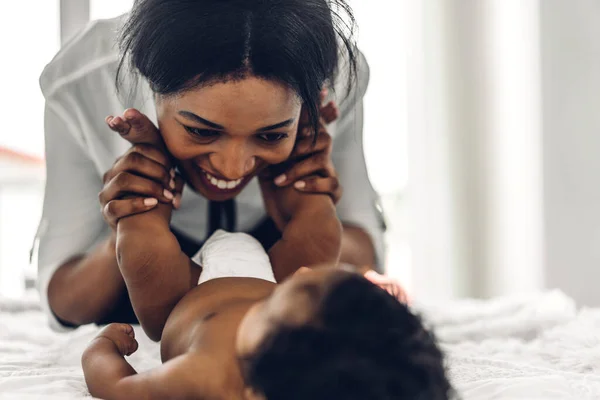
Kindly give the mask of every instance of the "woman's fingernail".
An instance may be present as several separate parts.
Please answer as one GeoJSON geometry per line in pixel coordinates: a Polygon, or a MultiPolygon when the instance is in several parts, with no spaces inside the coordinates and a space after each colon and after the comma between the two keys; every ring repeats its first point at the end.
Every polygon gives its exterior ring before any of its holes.
{"type": "Polygon", "coordinates": [[[164,196],[169,200],[173,200],[174,196],[171,192],[165,189],[163,192],[164,196]]]}
{"type": "Polygon", "coordinates": [[[176,185],[174,180],[173,177],[170,181],[169,185],[171,189],[175,189],[176,185]]]}
{"type": "Polygon", "coordinates": [[[304,189],[306,187],[306,183],[303,181],[299,181],[294,184],[294,185],[295,188],[300,189],[304,189]]]}
{"type": "Polygon", "coordinates": [[[284,183],[286,180],[286,176],[287,175],[283,174],[279,176],[274,180],[274,182],[276,185],[280,185],[284,183]]]}
{"type": "Polygon", "coordinates": [[[175,169],[173,167],[170,171],[170,174],[173,179],[176,175],[175,169]]]}
{"type": "Polygon", "coordinates": [[[112,123],[110,122],[115,118],[112,116],[107,116],[105,120],[106,123],[108,124],[112,123]]]}
{"type": "Polygon", "coordinates": [[[175,209],[179,209],[181,205],[181,194],[177,194],[174,199],[173,202],[174,207],[175,209]]]}
{"type": "Polygon", "coordinates": [[[147,198],[145,199],[144,200],[144,205],[149,207],[152,206],[156,205],[158,202],[159,201],[155,198],[147,198]]]}

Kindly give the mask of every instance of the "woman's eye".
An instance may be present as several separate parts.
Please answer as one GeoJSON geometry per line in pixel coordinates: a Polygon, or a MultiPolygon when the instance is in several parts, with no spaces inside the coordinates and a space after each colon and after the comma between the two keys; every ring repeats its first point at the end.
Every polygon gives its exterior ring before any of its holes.
{"type": "Polygon", "coordinates": [[[195,128],[186,126],[185,129],[191,134],[200,138],[207,139],[215,138],[219,136],[220,132],[212,130],[195,128]]]}
{"type": "Polygon", "coordinates": [[[283,133],[269,133],[265,134],[261,134],[256,136],[261,140],[265,142],[271,143],[275,143],[280,141],[288,137],[288,135],[283,133]]]}

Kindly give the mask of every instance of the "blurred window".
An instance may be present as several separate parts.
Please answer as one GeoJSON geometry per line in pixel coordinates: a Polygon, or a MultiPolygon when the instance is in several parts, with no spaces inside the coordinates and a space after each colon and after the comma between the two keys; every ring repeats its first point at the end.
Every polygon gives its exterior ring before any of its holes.
{"type": "Polygon", "coordinates": [[[133,0],[90,0],[90,16],[91,20],[100,19],[106,19],[115,17],[128,12],[131,8],[134,2],[133,0]]]}
{"type": "Polygon", "coordinates": [[[0,77],[3,94],[0,98],[0,119],[2,123],[0,140],[0,296],[21,296],[25,289],[25,275],[36,268],[29,265],[29,252],[41,214],[44,174],[43,154],[44,150],[44,100],[39,88],[38,79],[44,67],[59,49],[60,43],[59,18],[59,0],[39,0],[35,1],[0,1],[0,13],[3,17],[0,26],[0,39],[4,62],[0,63],[0,77]]]}
{"type": "Polygon", "coordinates": [[[361,0],[349,0],[359,27],[358,43],[368,62],[370,69],[370,77],[369,86],[364,98],[364,130],[363,137],[365,157],[370,179],[375,189],[380,195],[388,226],[386,237],[387,246],[386,267],[389,274],[401,280],[404,285],[411,288],[411,255],[408,236],[409,224],[409,212],[406,205],[406,194],[409,189],[407,115],[407,47],[405,27],[407,8],[405,1],[380,0],[367,1],[361,0]]]}

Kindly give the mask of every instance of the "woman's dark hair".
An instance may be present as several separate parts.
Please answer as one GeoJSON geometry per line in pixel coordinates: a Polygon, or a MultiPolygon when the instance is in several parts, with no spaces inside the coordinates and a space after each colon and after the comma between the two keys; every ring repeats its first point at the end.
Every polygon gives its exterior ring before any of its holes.
{"type": "Polygon", "coordinates": [[[310,124],[316,129],[318,125],[319,93],[325,84],[331,85],[337,72],[339,57],[345,55],[346,65],[349,70],[348,93],[355,80],[357,52],[353,38],[355,23],[351,8],[342,0],[136,0],[130,15],[120,35],[119,42],[122,56],[117,75],[117,85],[125,63],[130,62],[131,71],[137,71],[148,80],[153,91],[162,95],[176,94],[213,82],[242,79],[250,75],[283,83],[295,91],[302,100],[308,114],[310,124]]]}
{"type": "Polygon", "coordinates": [[[300,327],[281,327],[270,334],[262,343],[254,354],[241,360],[242,370],[247,384],[270,400],[329,400],[333,399],[356,400],[422,400],[445,400],[452,397],[454,393],[446,376],[443,357],[432,333],[425,329],[420,319],[388,293],[360,276],[352,276],[338,283],[323,300],[314,322],[300,327]]]}

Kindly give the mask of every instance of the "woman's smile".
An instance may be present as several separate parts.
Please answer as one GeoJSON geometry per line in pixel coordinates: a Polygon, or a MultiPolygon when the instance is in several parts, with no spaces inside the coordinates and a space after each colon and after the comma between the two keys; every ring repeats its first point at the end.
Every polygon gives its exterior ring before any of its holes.
{"type": "Polygon", "coordinates": [[[240,191],[251,179],[254,175],[254,172],[236,180],[228,180],[214,173],[209,172],[200,167],[195,166],[196,171],[201,181],[206,188],[216,193],[225,194],[234,194],[240,191]]]}

